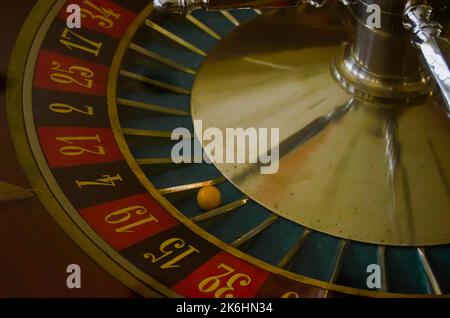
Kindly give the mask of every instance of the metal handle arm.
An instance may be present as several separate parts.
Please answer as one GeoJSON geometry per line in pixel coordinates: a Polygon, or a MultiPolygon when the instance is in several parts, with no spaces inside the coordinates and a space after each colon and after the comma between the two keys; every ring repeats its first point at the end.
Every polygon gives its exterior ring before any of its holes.
{"type": "Polygon", "coordinates": [[[439,86],[441,92],[447,108],[447,113],[450,118],[450,71],[449,62],[447,57],[442,49],[441,41],[446,41],[439,38],[442,30],[442,26],[431,19],[432,7],[426,4],[426,1],[410,1],[407,6],[404,15],[404,24],[406,28],[412,31],[413,35],[413,44],[418,47],[422,54],[424,62],[439,86]]]}

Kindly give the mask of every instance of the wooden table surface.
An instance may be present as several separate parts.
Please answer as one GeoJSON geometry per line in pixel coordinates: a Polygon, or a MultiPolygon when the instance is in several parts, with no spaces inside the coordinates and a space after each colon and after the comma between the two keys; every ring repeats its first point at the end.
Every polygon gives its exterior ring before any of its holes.
{"type": "MultiPolygon", "coordinates": [[[[4,204],[0,203],[0,297],[138,297],[135,293],[123,285],[98,265],[74,243],[56,223],[45,209],[37,198],[23,200],[4,204]],[[81,289],[68,289],[66,285],[66,267],[70,264],[78,264],[81,268],[81,289]]],[[[6,76],[10,54],[21,26],[36,1],[32,0],[14,0],[12,1],[0,1],[0,73],[3,78],[6,76]]],[[[3,79],[0,97],[0,180],[29,188],[28,182],[17,161],[9,133],[5,110],[5,96],[3,79]]]]}

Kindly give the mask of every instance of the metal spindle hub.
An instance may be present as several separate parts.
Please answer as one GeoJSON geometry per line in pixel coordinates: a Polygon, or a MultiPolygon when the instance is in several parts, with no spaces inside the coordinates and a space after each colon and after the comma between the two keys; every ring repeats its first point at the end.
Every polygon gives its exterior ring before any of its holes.
{"type": "MultiPolygon", "coordinates": [[[[420,47],[424,43],[444,58],[438,44],[439,24],[431,21],[429,15],[412,15],[414,6],[424,6],[418,1],[413,3],[405,0],[367,0],[363,1],[343,1],[346,6],[331,0],[321,10],[311,7],[273,12],[240,27],[215,47],[197,75],[192,95],[192,117],[203,121],[203,128],[218,127],[224,134],[227,127],[280,128],[280,148],[279,170],[276,174],[262,175],[258,166],[250,163],[239,164],[215,163],[220,172],[250,198],[276,213],[309,228],[340,237],[364,242],[393,245],[428,245],[449,243],[450,199],[448,184],[450,177],[450,150],[448,146],[450,131],[445,104],[445,79],[439,84],[440,73],[420,47]],[[366,22],[370,14],[367,7],[376,3],[381,9],[381,25],[376,29],[366,22]],[[413,45],[413,39],[425,37],[429,40],[413,45]],[[443,91],[438,94],[437,85],[443,91]]],[[[224,2],[211,0],[201,8],[220,9],[224,2]]],[[[440,1],[435,1],[435,12],[444,7],[440,1]]],[[[298,2],[286,1],[285,6],[297,6],[298,2]]],[[[252,1],[246,1],[246,6],[252,6],[252,1]]],[[[225,144],[222,150],[226,154],[227,148],[225,144]]]]}

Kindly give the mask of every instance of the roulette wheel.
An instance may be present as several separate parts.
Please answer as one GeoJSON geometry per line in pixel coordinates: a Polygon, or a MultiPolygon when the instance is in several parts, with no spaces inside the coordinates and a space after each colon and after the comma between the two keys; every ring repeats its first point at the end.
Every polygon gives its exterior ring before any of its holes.
{"type": "MultiPolygon", "coordinates": [[[[118,0],[40,0],[34,5],[19,34],[9,64],[6,89],[6,110],[11,143],[34,194],[64,231],[105,270],[129,288],[144,296],[239,298],[244,297],[397,297],[440,296],[450,293],[450,150],[448,40],[448,1],[361,0],[351,1],[298,1],[182,0],[178,1],[118,0]],[[277,172],[261,174],[262,163],[208,162],[191,154],[175,159],[172,151],[182,138],[198,150],[206,147],[203,128],[214,128],[223,133],[230,127],[279,128],[277,172]],[[68,28],[68,4],[77,4],[81,10],[81,28],[68,28]],[[372,267],[379,270],[378,284],[369,284],[372,267]],[[190,135],[173,139],[173,131],[181,128],[190,135]]],[[[14,200],[31,195],[4,183],[3,197],[14,191],[14,200]]],[[[216,146],[214,154],[230,150],[216,146]]]]}

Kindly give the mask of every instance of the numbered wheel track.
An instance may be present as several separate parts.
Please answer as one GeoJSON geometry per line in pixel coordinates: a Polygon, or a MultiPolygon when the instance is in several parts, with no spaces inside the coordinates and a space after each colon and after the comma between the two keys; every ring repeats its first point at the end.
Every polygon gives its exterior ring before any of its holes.
{"type": "Polygon", "coordinates": [[[251,10],[212,12],[195,12],[186,18],[157,12],[144,0],[129,1],[121,0],[70,0],[81,6],[83,13],[83,29],[70,31],[65,24],[65,1],[39,1],[24,26],[12,59],[8,84],[8,115],[18,157],[39,197],[56,220],[96,261],[131,288],[146,296],[155,296],[155,292],[167,296],[202,297],[338,297],[348,295],[380,297],[426,295],[442,295],[450,291],[450,245],[425,247],[381,246],[339,238],[315,231],[281,217],[253,201],[228,181],[210,164],[173,164],[170,151],[176,142],[171,140],[172,129],[183,127],[194,132],[190,110],[192,89],[197,73],[210,50],[230,33],[239,31],[240,26],[264,14],[278,14],[251,10]],[[220,189],[223,198],[221,207],[204,213],[196,204],[196,192],[205,185],[214,185],[220,189]],[[374,263],[381,269],[381,286],[372,290],[367,286],[368,270],[374,263]]]}

